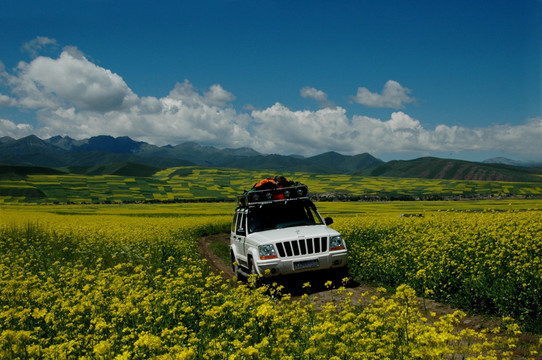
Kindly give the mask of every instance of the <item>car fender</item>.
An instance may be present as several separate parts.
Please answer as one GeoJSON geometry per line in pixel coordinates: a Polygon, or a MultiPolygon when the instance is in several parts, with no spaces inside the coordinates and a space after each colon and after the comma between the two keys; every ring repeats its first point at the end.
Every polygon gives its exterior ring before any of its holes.
{"type": "Polygon", "coordinates": [[[254,247],[250,247],[247,251],[247,262],[250,257],[252,257],[256,263],[259,259],[259,255],[257,250],[258,249],[254,247]]]}

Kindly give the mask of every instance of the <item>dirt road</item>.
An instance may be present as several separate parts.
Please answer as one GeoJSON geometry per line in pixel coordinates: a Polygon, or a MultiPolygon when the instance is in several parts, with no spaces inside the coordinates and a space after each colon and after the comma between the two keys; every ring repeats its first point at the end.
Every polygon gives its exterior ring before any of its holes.
{"type": "MultiPolygon", "coordinates": [[[[294,276],[276,278],[277,283],[284,286],[284,293],[289,293],[295,298],[307,293],[311,296],[316,304],[322,305],[337,299],[337,288],[341,286],[341,280],[329,273],[305,273],[294,276]],[[333,286],[331,289],[324,284],[329,280],[333,281],[333,286]],[[302,285],[310,282],[311,285],[309,289],[302,285]]],[[[222,275],[225,279],[230,280],[235,279],[231,265],[225,261],[211,251],[211,244],[216,241],[222,242],[229,245],[229,234],[218,234],[202,238],[200,242],[200,251],[204,257],[208,260],[210,266],[217,273],[222,275]]],[[[350,281],[346,286],[348,290],[353,293],[352,300],[354,304],[358,303],[362,305],[370,300],[371,295],[377,294],[377,290],[376,286],[350,281]],[[363,296],[364,293],[369,295],[363,296]]],[[[424,314],[429,315],[429,312],[434,312],[438,315],[450,314],[458,309],[429,299],[418,298],[422,310],[424,314]]],[[[477,329],[494,326],[499,322],[497,320],[477,315],[473,315],[463,319],[462,324],[463,326],[477,329]]]]}

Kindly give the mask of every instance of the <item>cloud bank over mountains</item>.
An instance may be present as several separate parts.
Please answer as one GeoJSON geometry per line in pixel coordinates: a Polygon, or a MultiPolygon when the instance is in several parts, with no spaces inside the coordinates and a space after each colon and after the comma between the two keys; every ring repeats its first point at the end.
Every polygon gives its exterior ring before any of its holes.
{"type": "Polygon", "coordinates": [[[345,154],[369,153],[377,155],[389,153],[479,152],[490,151],[505,153],[519,158],[540,159],[540,140],[542,136],[542,118],[527,119],[522,125],[496,125],[480,128],[440,124],[433,129],[425,129],[420,121],[409,116],[404,109],[409,104],[416,102],[411,90],[392,80],[387,81],[380,93],[361,87],[350,97],[351,101],[365,106],[391,109],[389,119],[380,119],[356,114],[350,115],[340,106],[335,105],[324,91],[308,86],[300,89],[300,96],[318,102],[319,110],[295,110],[277,102],[264,109],[254,109],[248,103],[244,108],[251,111],[237,111],[232,103],[237,97],[219,84],[215,84],[204,90],[197,89],[189,80],[178,82],[166,97],[140,96],[134,93],[120,75],[90,61],[81,51],[74,47],[65,47],[57,58],[37,55],[45,46],[57,46],[56,41],[48,38],[38,38],[22,47],[34,58],[29,62],[21,61],[15,69],[8,71],[0,62],[0,107],[16,109],[23,112],[35,112],[36,123],[0,117],[0,136],[22,137],[31,134],[44,138],[56,135],[66,135],[79,139],[104,134],[115,136],[124,136],[158,145],[177,144],[188,141],[220,147],[250,147],[264,153],[313,155],[332,150],[345,154]]]}

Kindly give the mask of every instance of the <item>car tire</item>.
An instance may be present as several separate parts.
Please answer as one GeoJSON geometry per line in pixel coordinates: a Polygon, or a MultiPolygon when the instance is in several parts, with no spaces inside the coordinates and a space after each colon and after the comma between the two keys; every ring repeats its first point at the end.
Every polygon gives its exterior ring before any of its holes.
{"type": "Polygon", "coordinates": [[[238,265],[234,254],[232,250],[231,253],[231,257],[232,269],[236,280],[240,281],[244,281],[245,279],[240,272],[239,267],[239,265],[238,265]]]}
{"type": "Polygon", "coordinates": [[[260,284],[260,278],[255,265],[254,261],[252,257],[250,257],[249,265],[249,269],[248,270],[252,280],[251,281],[251,285],[255,286],[253,287],[258,287],[260,284]]]}
{"type": "Polygon", "coordinates": [[[348,286],[352,280],[349,274],[348,267],[345,266],[334,270],[334,275],[335,279],[337,282],[338,286],[348,286]],[[348,281],[345,283],[343,283],[343,279],[344,279],[348,277],[348,281]]]}
{"type": "Polygon", "coordinates": [[[249,273],[252,275],[258,275],[254,261],[252,257],[250,257],[250,264],[249,273]]]}

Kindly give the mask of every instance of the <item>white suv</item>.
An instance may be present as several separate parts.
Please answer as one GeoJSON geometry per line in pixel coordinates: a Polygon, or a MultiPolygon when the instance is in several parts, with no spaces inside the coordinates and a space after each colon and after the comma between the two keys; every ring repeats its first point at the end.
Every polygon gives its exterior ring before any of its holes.
{"type": "Polygon", "coordinates": [[[338,232],[328,227],[333,222],[330,217],[323,220],[312,201],[307,196],[308,190],[305,185],[248,192],[239,198],[239,206],[235,211],[231,229],[230,244],[233,269],[238,279],[254,274],[273,276],[327,269],[346,270],[347,258],[347,249],[344,241],[338,232]]]}

